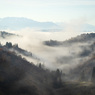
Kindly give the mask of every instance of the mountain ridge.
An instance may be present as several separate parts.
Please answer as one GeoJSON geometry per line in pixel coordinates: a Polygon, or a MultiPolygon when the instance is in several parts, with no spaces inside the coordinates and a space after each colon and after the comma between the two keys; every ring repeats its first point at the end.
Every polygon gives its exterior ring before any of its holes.
{"type": "MultiPolygon", "coordinates": [[[[7,17],[3,18],[0,18],[0,30],[4,30],[8,29],[13,30],[20,30],[26,28],[30,28],[40,30],[38,29],[43,30],[45,30],[42,32],[46,32],[51,31],[53,30],[54,31],[61,31],[68,27],[69,29],[69,26],[65,24],[65,23],[61,25],[61,24],[56,23],[52,22],[41,22],[33,20],[28,18],[22,17],[7,17]]],[[[80,32],[90,32],[95,31],[95,26],[90,24],[86,24],[86,23],[82,25],[81,25],[80,29],[81,28],[80,32]]],[[[76,29],[78,27],[76,26],[72,26],[71,24],[72,27],[76,29]]]]}
{"type": "Polygon", "coordinates": [[[26,28],[28,27],[33,28],[37,28],[40,29],[38,28],[47,29],[47,28],[52,29],[54,27],[59,27],[59,26],[52,22],[42,22],[34,21],[34,20],[22,17],[7,17],[3,18],[0,18],[0,28],[3,29],[9,29],[7,28],[15,30],[26,28]]]}

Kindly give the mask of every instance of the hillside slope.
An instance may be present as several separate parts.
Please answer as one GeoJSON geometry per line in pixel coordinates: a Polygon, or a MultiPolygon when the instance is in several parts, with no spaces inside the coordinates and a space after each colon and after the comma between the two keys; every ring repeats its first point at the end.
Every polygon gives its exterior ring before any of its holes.
{"type": "Polygon", "coordinates": [[[85,43],[90,43],[95,41],[95,33],[89,33],[87,34],[83,34],[76,36],[78,37],[73,37],[67,40],[63,41],[52,40],[48,41],[44,41],[43,44],[49,46],[56,46],[54,47],[61,46],[70,46],[74,44],[85,43]]]}
{"type": "Polygon", "coordinates": [[[53,93],[51,89],[52,89],[52,79],[51,74],[48,74],[50,73],[46,71],[38,67],[37,67],[31,63],[31,64],[27,61],[26,60],[21,58],[20,56],[16,56],[14,52],[10,52],[10,51],[3,50],[3,48],[0,48],[0,93],[1,93],[0,95],[51,95],[51,94],[53,95],[53,93]]]}

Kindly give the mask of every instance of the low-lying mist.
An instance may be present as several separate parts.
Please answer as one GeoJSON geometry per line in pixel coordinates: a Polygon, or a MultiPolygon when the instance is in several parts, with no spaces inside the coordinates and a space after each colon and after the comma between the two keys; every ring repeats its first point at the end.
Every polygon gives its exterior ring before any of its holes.
{"type": "MultiPolygon", "coordinates": [[[[85,46],[86,45],[82,43],[75,44],[71,46],[67,47],[62,46],[58,47],[51,47],[50,45],[50,47],[43,44],[43,41],[51,40],[64,41],[71,38],[72,37],[76,37],[78,35],[82,34],[82,32],[65,31],[55,32],[49,31],[51,32],[42,32],[41,30],[39,31],[27,28],[28,29],[24,29],[20,31],[16,31],[6,30],[7,32],[17,34],[21,36],[12,37],[3,39],[2,37],[1,42],[1,44],[5,44],[7,42],[12,42],[14,44],[18,44],[19,47],[24,49],[30,52],[32,52],[33,56],[37,57],[37,58],[41,60],[34,59],[36,60],[33,59],[22,55],[24,57],[28,60],[32,62],[33,60],[34,64],[36,64],[41,63],[45,65],[45,67],[50,69],[53,70],[57,69],[58,68],[64,70],[66,72],[67,72],[71,69],[77,66],[78,64],[83,62],[83,57],[81,57],[79,55],[82,51],[82,50],[81,46],[85,46]]],[[[86,59],[89,57],[84,57],[86,59]]]]}

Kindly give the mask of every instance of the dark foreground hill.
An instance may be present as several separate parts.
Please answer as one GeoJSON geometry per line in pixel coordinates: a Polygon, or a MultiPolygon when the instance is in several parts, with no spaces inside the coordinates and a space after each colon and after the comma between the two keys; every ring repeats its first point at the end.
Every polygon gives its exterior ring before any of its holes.
{"type": "Polygon", "coordinates": [[[13,52],[2,50],[4,49],[0,48],[0,95],[53,95],[52,92],[53,94],[52,85],[52,78],[50,73],[45,70],[41,69],[42,68],[37,67],[31,63],[28,62],[24,59],[19,56],[16,56],[13,52]]]}
{"type": "MultiPolygon", "coordinates": [[[[70,80],[67,82],[63,81],[62,78],[63,77],[64,79],[65,75],[58,69],[55,71],[50,71],[46,69],[41,68],[41,65],[39,65],[39,67],[36,66],[32,63],[30,63],[25,59],[20,56],[18,56],[13,52],[9,51],[8,47],[4,46],[0,46],[0,95],[95,95],[95,87],[93,82],[89,81],[90,82],[85,81],[85,84],[81,79],[81,83],[80,81],[75,82],[71,82],[70,80]]],[[[84,68],[86,67],[85,65],[84,68]]],[[[80,68],[79,71],[81,70],[80,68]]],[[[89,66],[88,64],[87,66],[89,66]]]]}

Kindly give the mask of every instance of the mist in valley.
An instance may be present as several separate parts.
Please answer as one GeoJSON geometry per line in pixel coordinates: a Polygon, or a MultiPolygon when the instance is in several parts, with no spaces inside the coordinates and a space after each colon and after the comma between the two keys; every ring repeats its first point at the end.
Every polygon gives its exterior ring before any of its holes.
{"type": "MultiPolygon", "coordinates": [[[[71,46],[66,47],[64,46],[53,46],[55,47],[45,45],[43,42],[45,41],[54,40],[59,41],[63,41],[73,38],[71,37],[76,37],[78,35],[82,34],[82,32],[76,31],[73,29],[71,30],[70,26],[67,27],[63,31],[57,32],[51,32],[53,31],[47,32],[42,32],[41,30],[39,31],[32,29],[29,28],[23,29],[19,31],[6,30],[7,32],[17,34],[15,35],[20,35],[18,36],[13,36],[9,37],[2,39],[4,38],[1,38],[2,42],[0,43],[5,44],[7,42],[12,42],[12,44],[18,44],[19,47],[32,53],[35,58],[33,58],[22,55],[24,57],[30,62],[34,62],[34,64],[36,64],[41,63],[45,65],[45,67],[51,70],[61,69],[64,73],[68,73],[70,70],[71,69],[75,68],[78,64],[83,63],[81,62],[85,59],[84,58],[79,56],[79,55],[82,51],[81,45],[82,46],[88,45],[88,43],[80,43],[74,44],[71,46]],[[69,29],[70,27],[70,31],[69,29]]],[[[18,55],[21,53],[17,53],[18,55]]],[[[89,57],[84,57],[87,58],[89,57]]]]}
{"type": "Polygon", "coordinates": [[[17,1],[11,0],[0,0],[0,95],[95,95],[95,12],[94,14],[95,6],[95,0],[15,0],[17,1]]]}
{"type": "MultiPolygon", "coordinates": [[[[3,68],[7,68],[5,72],[5,75],[9,74],[11,76],[5,76],[4,79],[4,86],[9,88],[5,91],[10,91],[5,93],[13,93],[16,91],[15,95],[17,95],[17,93],[24,93],[23,91],[25,90],[26,95],[32,95],[28,93],[34,93],[34,95],[43,95],[50,95],[55,94],[53,95],[58,95],[65,92],[65,93],[69,93],[69,94],[66,95],[70,95],[70,94],[70,90],[75,91],[71,93],[71,95],[78,95],[78,94],[82,88],[84,89],[81,93],[85,93],[89,91],[88,89],[90,89],[93,93],[92,88],[93,90],[92,77],[94,82],[94,74],[92,76],[92,73],[94,73],[94,66],[95,68],[94,62],[95,62],[94,58],[95,52],[95,40],[94,38],[95,34],[91,32],[88,33],[75,30],[67,29],[56,32],[52,31],[44,32],[41,30],[37,30],[28,28],[17,31],[9,30],[2,31],[0,36],[1,44],[0,48],[1,58],[1,63],[4,62],[8,64],[8,66],[4,65],[5,67],[3,68]],[[7,83],[7,79],[12,81],[12,86],[10,86],[10,81],[8,85],[7,83]],[[2,52],[2,48],[5,50],[3,55],[2,52]],[[13,63],[11,67],[9,63],[13,63]],[[6,57],[7,61],[4,61],[6,57]],[[88,88],[83,88],[86,86],[88,88]],[[16,86],[18,87],[16,89],[15,86],[16,86]],[[78,90],[76,92],[75,88],[76,89],[78,90]],[[14,88],[11,88],[9,87],[13,87],[14,88]],[[11,61],[14,60],[16,61],[11,61]],[[65,91],[63,90],[66,89],[65,91]]],[[[82,95],[84,94],[79,94],[82,95]]]]}

